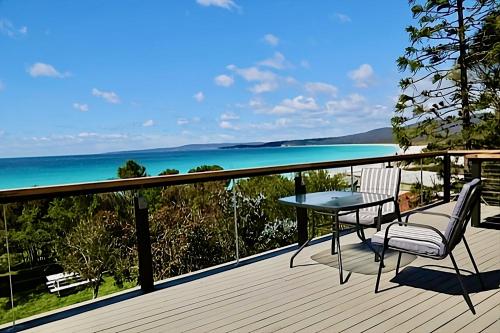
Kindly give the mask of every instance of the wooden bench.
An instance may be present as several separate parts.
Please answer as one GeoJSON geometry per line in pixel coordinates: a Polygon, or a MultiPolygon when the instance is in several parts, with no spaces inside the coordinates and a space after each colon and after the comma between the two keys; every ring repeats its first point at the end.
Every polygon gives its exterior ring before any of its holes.
{"type": "Polygon", "coordinates": [[[68,290],[80,286],[85,285],[91,282],[91,280],[86,280],[81,277],[78,273],[69,273],[63,272],[65,273],[60,273],[46,276],[47,281],[46,284],[48,288],[50,293],[55,293],[56,291],[60,297],[60,291],[68,290]]]}

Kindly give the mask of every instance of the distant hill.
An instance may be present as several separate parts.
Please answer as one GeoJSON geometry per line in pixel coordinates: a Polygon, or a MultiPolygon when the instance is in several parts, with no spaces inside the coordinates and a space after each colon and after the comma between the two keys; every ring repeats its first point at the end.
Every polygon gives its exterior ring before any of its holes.
{"type": "Polygon", "coordinates": [[[262,143],[239,144],[220,147],[222,149],[245,148],[258,148],[269,147],[292,146],[317,145],[346,144],[392,144],[396,143],[393,136],[391,127],[384,127],[360,133],[336,137],[306,139],[298,140],[287,140],[262,143]]]}
{"type": "Polygon", "coordinates": [[[306,139],[298,140],[289,140],[266,142],[236,143],[222,143],[200,144],[192,144],[175,147],[165,148],[158,148],[139,150],[113,152],[107,153],[109,154],[141,152],[163,152],[186,151],[197,151],[202,150],[225,149],[248,148],[278,147],[283,146],[327,145],[334,144],[359,144],[396,143],[393,137],[391,127],[385,127],[372,130],[366,132],[349,135],[336,137],[306,139]]]}
{"type": "MultiPolygon", "coordinates": [[[[238,145],[238,143],[212,143],[208,144],[191,144],[175,147],[161,148],[143,149],[139,150],[123,151],[110,152],[107,154],[117,154],[135,152],[162,152],[185,151],[191,151],[206,150],[210,150],[222,148],[230,146],[238,145]]],[[[253,144],[252,142],[247,144],[253,144]]],[[[260,144],[259,142],[254,144],[260,144]]]]}

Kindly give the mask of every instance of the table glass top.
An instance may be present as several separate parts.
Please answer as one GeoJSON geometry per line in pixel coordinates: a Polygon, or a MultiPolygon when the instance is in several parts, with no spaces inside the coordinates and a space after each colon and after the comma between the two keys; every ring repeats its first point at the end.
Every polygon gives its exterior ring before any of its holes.
{"type": "Polygon", "coordinates": [[[384,194],[359,192],[329,191],[325,192],[317,192],[291,196],[279,199],[280,203],[299,207],[329,210],[336,210],[353,209],[380,204],[393,200],[392,196],[384,194]]]}

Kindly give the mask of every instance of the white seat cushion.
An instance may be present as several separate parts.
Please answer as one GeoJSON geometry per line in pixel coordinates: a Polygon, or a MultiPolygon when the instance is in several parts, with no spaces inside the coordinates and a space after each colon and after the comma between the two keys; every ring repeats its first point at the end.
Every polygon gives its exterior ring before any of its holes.
{"type": "MultiPolygon", "coordinates": [[[[376,224],[376,219],[378,219],[378,211],[372,211],[368,209],[361,209],[359,212],[359,224],[367,226],[376,224]]],[[[356,224],[356,213],[351,213],[344,215],[339,215],[339,219],[340,223],[356,224]]],[[[394,212],[388,212],[386,213],[382,213],[382,223],[390,222],[397,218],[394,212]]]]}
{"type": "MultiPolygon", "coordinates": [[[[359,215],[359,223],[363,225],[371,225],[375,224],[375,219],[378,215],[378,213],[364,210],[360,210],[359,215]]],[[[356,224],[356,213],[352,213],[348,214],[339,216],[339,222],[342,223],[356,224]]]]}
{"type": "MultiPolygon", "coordinates": [[[[442,255],[444,252],[444,245],[440,236],[436,232],[431,229],[407,226],[392,225],[389,231],[389,247],[410,251],[414,253],[433,255],[442,255]]],[[[386,231],[382,230],[372,236],[371,241],[373,244],[383,246],[386,231]]]]}

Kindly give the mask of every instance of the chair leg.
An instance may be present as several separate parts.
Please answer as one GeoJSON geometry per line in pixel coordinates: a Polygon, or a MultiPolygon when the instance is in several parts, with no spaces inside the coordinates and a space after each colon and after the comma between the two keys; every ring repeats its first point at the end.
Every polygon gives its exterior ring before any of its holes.
{"type": "Polygon", "coordinates": [[[395,209],[397,216],[398,222],[402,222],[401,214],[398,202],[396,200],[394,203],[395,207],[395,209]]]}
{"type": "Polygon", "coordinates": [[[464,284],[463,283],[459,269],[453,256],[451,252],[449,254],[456,272],[458,280],[463,292],[463,296],[471,311],[475,316],[476,313],[474,307],[467,291],[464,284]]]}
{"type": "Polygon", "coordinates": [[[399,272],[400,265],[402,254],[402,253],[403,252],[399,251],[397,263],[396,270],[395,269],[396,276],[399,272]]]}
{"type": "Polygon", "coordinates": [[[384,265],[383,263],[384,261],[385,253],[387,246],[386,242],[384,242],[384,244],[382,252],[380,258],[380,260],[378,272],[375,289],[375,293],[378,293],[379,286],[382,269],[384,265]]]}
{"type": "Polygon", "coordinates": [[[464,243],[470,258],[481,286],[484,291],[486,289],[477,266],[473,257],[471,251],[465,238],[465,235],[463,238],[464,243]]]}

